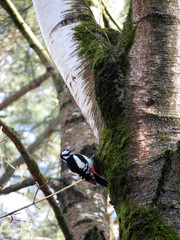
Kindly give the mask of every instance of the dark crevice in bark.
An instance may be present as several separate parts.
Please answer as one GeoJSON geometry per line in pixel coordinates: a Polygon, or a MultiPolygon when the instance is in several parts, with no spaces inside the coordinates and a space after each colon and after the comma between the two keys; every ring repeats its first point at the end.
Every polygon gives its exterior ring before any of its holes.
{"type": "Polygon", "coordinates": [[[60,106],[60,111],[67,106],[67,105],[72,103],[73,101],[74,100],[70,99],[67,101],[63,102],[60,106]]]}
{"type": "Polygon", "coordinates": [[[75,225],[76,226],[78,226],[82,224],[88,223],[92,223],[93,222],[92,219],[83,219],[85,220],[77,221],[75,225]]]}
{"type": "Polygon", "coordinates": [[[91,144],[88,144],[84,145],[80,152],[80,153],[88,156],[92,156],[91,155],[96,153],[98,145],[94,143],[90,145],[91,144]]]}
{"type": "Polygon", "coordinates": [[[71,118],[66,120],[64,124],[64,126],[65,126],[72,123],[76,123],[76,124],[80,122],[83,122],[85,120],[83,116],[84,115],[79,115],[81,116],[75,116],[71,118]]]}
{"type": "Polygon", "coordinates": [[[95,228],[90,229],[85,236],[83,240],[105,240],[104,236],[103,231],[99,230],[97,227],[93,227],[95,228]]]}
{"type": "Polygon", "coordinates": [[[165,191],[163,187],[164,187],[165,183],[165,179],[169,172],[170,172],[171,168],[172,161],[170,155],[170,150],[167,150],[164,155],[163,158],[164,158],[164,162],[161,172],[160,178],[159,178],[157,187],[154,198],[152,200],[152,205],[156,205],[160,199],[161,194],[165,194],[165,191]]]}
{"type": "Polygon", "coordinates": [[[175,20],[176,20],[180,21],[180,19],[179,19],[174,15],[163,12],[161,12],[157,10],[156,12],[156,10],[148,13],[139,20],[134,23],[137,24],[138,24],[142,21],[146,19],[157,17],[158,18],[162,18],[167,19],[171,20],[170,19],[174,21],[175,20]]]}

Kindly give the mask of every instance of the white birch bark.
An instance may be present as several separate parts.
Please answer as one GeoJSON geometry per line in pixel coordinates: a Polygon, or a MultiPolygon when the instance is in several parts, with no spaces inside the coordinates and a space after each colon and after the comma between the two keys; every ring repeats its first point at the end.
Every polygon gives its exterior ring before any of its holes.
{"type": "Polygon", "coordinates": [[[99,112],[95,98],[94,91],[94,85],[93,76],[91,71],[89,67],[89,62],[83,56],[79,56],[77,51],[79,51],[80,47],[78,42],[74,39],[73,35],[74,31],[73,28],[79,24],[80,24],[80,20],[78,20],[78,15],[81,13],[90,13],[89,7],[82,1],[72,0],[74,1],[64,0],[55,0],[51,1],[45,0],[33,0],[35,10],[37,17],[46,45],[51,56],[62,76],[72,95],[79,106],[83,114],[90,125],[92,129],[97,140],[99,140],[101,125],[101,119],[99,116],[99,112]]]}

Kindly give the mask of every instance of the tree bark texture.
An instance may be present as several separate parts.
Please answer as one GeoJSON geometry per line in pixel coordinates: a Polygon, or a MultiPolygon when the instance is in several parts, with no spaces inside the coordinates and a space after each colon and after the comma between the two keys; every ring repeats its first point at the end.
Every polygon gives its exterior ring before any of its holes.
{"type": "Polygon", "coordinates": [[[179,75],[180,63],[179,59],[180,53],[180,20],[179,1],[133,1],[132,10],[133,23],[137,23],[135,42],[129,54],[130,64],[130,69],[128,77],[128,94],[129,100],[127,105],[129,114],[131,117],[131,127],[133,143],[131,145],[131,160],[137,163],[132,172],[133,180],[133,187],[131,193],[131,198],[141,204],[152,204],[155,198],[157,202],[162,203],[166,209],[162,210],[162,215],[168,224],[172,225],[180,234],[180,200],[180,191],[178,187],[180,183],[179,169],[180,167],[177,160],[169,153],[161,157],[157,157],[169,148],[175,149],[177,142],[180,137],[180,79],[179,75]],[[156,191],[160,191],[158,198],[156,191]],[[163,184],[163,189],[158,190],[161,186],[163,184]]]}
{"type": "Polygon", "coordinates": [[[97,88],[96,93],[99,98],[99,102],[102,114],[105,119],[106,125],[102,132],[98,158],[99,160],[98,165],[105,163],[104,170],[110,183],[110,188],[111,198],[119,217],[120,235],[120,239],[178,239],[177,232],[180,236],[180,200],[180,190],[179,189],[180,177],[179,173],[180,167],[179,161],[180,157],[176,149],[177,142],[180,137],[179,133],[180,127],[180,90],[179,65],[180,46],[179,43],[179,10],[178,1],[163,1],[163,3],[158,1],[132,1],[132,7],[124,27],[119,44],[123,42],[122,47],[112,54],[99,59],[94,66],[95,79],[97,88]],[[104,92],[108,91],[109,82],[111,82],[111,92],[113,84],[115,85],[114,100],[112,95],[111,101],[114,102],[114,112],[105,105],[102,101],[104,92]],[[118,66],[116,71],[107,78],[107,70],[114,69],[107,66],[113,63],[113,57],[118,60],[113,64],[120,64],[120,69],[118,73],[118,66]],[[113,113],[113,119],[105,113],[107,110],[113,113]],[[125,70],[123,64],[126,60],[126,55],[129,55],[125,70]],[[128,44],[131,44],[132,48],[128,54],[128,44]],[[125,57],[121,52],[127,50],[125,57]],[[102,70],[103,65],[102,60],[106,69],[102,70]],[[119,54],[121,61],[116,56],[119,54]],[[101,90],[104,85],[104,91],[101,90]],[[118,98],[119,102],[115,102],[118,98]],[[111,170],[107,167],[111,166],[111,170]]]}
{"type": "Polygon", "coordinates": [[[178,1],[163,1],[163,4],[158,1],[150,1],[146,2],[133,1],[133,20],[137,25],[135,42],[130,52],[130,63],[131,67],[128,78],[129,89],[128,90],[130,100],[128,107],[130,111],[132,119],[137,123],[134,127],[134,138],[137,143],[133,150],[134,158],[141,159],[141,165],[148,159],[153,157],[168,148],[175,148],[177,140],[180,136],[179,131],[180,124],[179,120],[180,116],[180,95],[179,66],[180,68],[179,57],[180,46],[179,35],[179,12],[178,1]],[[146,142],[146,147],[143,143],[146,142]]]}

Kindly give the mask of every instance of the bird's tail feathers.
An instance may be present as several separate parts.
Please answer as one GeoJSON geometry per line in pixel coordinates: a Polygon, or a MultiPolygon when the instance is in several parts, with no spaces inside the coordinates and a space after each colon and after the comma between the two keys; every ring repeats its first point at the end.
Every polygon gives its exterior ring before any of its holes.
{"type": "Polygon", "coordinates": [[[107,187],[108,185],[108,181],[104,178],[98,175],[94,174],[95,179],[97,183],[103,186],[107,187]]]}

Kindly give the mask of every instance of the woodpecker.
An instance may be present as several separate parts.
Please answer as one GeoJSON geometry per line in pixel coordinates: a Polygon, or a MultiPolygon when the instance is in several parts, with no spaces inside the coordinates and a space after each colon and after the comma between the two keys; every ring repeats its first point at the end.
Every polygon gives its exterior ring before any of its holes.
{"type": "Polygon", "coordinates": [[[71,150],[70,149],[66,149],[62,151],[60,155],[62,160],[64,160],[67,164],[68,168],[73,172],[76,173],[86,181],[87,181],[95,185],[98,183],[99,184],[103,186],[107,187],[108,183],[107,180],[97,174],[93,166],[92,158],[93,157],[89,158],[87,156],[80,154],[73,154],[71,153],[75,151],[75,149],[71,150]]]}

